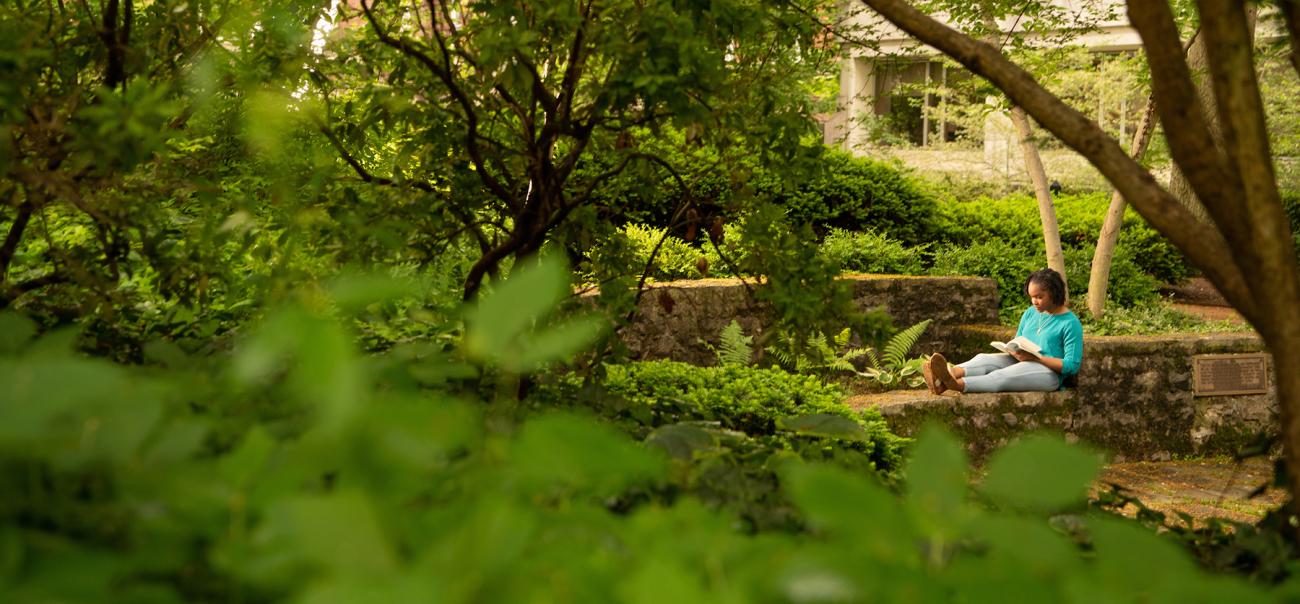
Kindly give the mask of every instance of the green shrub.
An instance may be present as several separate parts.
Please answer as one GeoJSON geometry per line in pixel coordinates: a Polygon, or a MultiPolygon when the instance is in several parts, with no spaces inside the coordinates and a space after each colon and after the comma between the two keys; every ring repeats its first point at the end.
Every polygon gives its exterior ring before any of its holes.
{"type": "MultiPolygon", "coordinates": [[[[1130,256],[1128,250],[1118,249],[1112,261],[1108,282],[1107,295],[1108,306],[1130,307],[1153,302],[1159,297],[1158,290],[1160,283],[1153,277],[1144,272],[1130,256]]],[[[1066,248],[1064,252],[1069,290],[1069,295],[1075,308],[1079,309],[1085,305],[1094,250],[1092,245],[1076,248],[1066,248]]]]}
{"type": "Polygon", "coordinates": [[[931,273],[937,275],[964,275],[988,277],[996,280],[999,296],[999,313],[1004,322],[1015,320],[1027,302],[1022,286],[1027,275],[1043,265],[1037,257],[1023,248],[1001,239],[993,239],[965,247],[953,245],[942,247],[936,250],[931,273]]]}
{"type": "MultiPolygon", "coordinates": [[[[605,366],[606,375],[598,387],[584,389],[578,376],[561,376],[541,385],[529,400],[536,409],[574,408],[595,411],[637,439],[662,446],[681,461],[670,483],[669,492],[689,493],[711,506],[732,511],[749,531],[798,530],[803,521],[793,514],[771,460],[788,459],[829,462],[858,474],[877,474],[891,481],[900,466],[902,448],[906,440],[893,435],[875,410],[857,412],[843,404],[843,391],[812,376],[789,373],[777,368],[759,368],[732,363],[713,367],[699,367],[669,360],[605,366]]],[[[665,496],[665,492],[645,494],[649,497],[665,496]]]]}
{"type": "Polygon", "coordinates": [[[723,237],[717,248],[709,240],[701,244],[701,251],[708,265],[710,276],[738,276],[736,271],[732,270],[733,266],[744,274],[742,267],[747,265],[748,248],[743,244],[743,230],[741,224],[737,222],[727,222],[723,228],[723,237]],[[722,258],[719,249],[725,254],[730,263],[722,258]]]}
{"type": "Polygon", "coordinates": [[[823,170],[791,191],[782,191],[768,187],[776,203],[784,208],[793,224],[811,224],[821,233],[837,228],[855,231],[875,230],[909,245],[918,245],[932,240],[938,231],[933,219],[937,204],[912,178],[893,165],[833,150],[824,157],[823,170]]]}
{"type": "Polygon", "coordinates": [[[923,273],[923,254],[928,246],[908,247],[901,242],[889,236],[872,231],[854,232],[836,228],[831,230],[820,246],[820,254],[843,272],[855,272],[901,274],[914,275],[923,273]]]}
{"type": "Polygon", "coordinates": [[[1300,258],[1300,191],[1286,191],[1282,193],[1282,200],[1283,208],[1289,221],[1293,235],[1293,240],[1296,251],[1297,257],[1300,258]]]}
{"type": "Polygon", "coordinates": [[[877,412],[856,412],[843,404],[844,393],[838,386],[824,383],[816,377],[791,373],[780,369],[751,367],[732,364],[712,367],[699,367],[672,361],[653,361],[608,366],[604,386],[605,392],[629,404],[629,414],[645,426],[658,426],[686,421],[718,421],[722,427],[756,435],[774,434],[777,430],[777,421],[784,417],[813,414],[832,414],[852,419],[871,432],[878,441],[873,447],[873,458],[883,470],[897,468],[900,439],[890,434],[877,412]]]}
{"type": "Polygon", "coordinates": [[[979,199],[995,199],[1005,197],[1014,189],[1004,178],[988,178],[978,175],[943,172],[919,175],[918,182],[923,189],[942,204],[948,204],[979,199]]]}
{"type": "MultiPolygon", "coordinates": [[[[1001,239],[1029,249],[1042,248],[1042,228],[1036,201],[1031,195],[1019,194],[997,199],[982,198],[972,201],[941,204],[940,210],[947,218],[941,222],[945,227],[944,238],[956,244],[971,244],[992,239],[1001,239]]],[[[1118,246],[1121,254],[1127,254],[1142,271],[1165,283],[1177,283],[1194,274],[1194,269],[1182,254],[1129,207],[1122,224],[1118,246]]],[[[1068,248],[1095,245],[1109,202],[1109,194],[1100,192],[1080,195],[1061,195],[1054,200],[1062,246],[1068,248]]]]}
{"type": "Polygon", "coordinates": [[[622,230],[634,250],[637,264],[631,268],[638,274],[643,270],[656,246],[659,245],[649,276],[654,279],[664,281],[699,278],[703,276],[697,266],[703,254],[698,248],[676,237],[670,236],[664,237],[664,229],[634,224],[628,224],[622,230]]]}
{"type": "MultiPolygon", "coordinates": [[[[938,275],[967,275],[988,277],[996,280],[1000,298],[999,314],[1004,322],[1015,323],[1028,301],[1022,289],[1027,274],[1046,266],[1046,259],[1041,247],[1027,249],[1002,240],[992,240],[965,247],[948,245],[936,251],[931,273],[938,275]]],[[[1153,301],[1158,297],[1158,281],[1142,271],[1122,249],[1113,259],[1107,295],[1110,304],[1126,307],[1153,301]]],[[[1089,247],[1065,248],[1066,277],[1072,308],[1081,309],[1086,299],[1093,249],[1089,247]]]]}

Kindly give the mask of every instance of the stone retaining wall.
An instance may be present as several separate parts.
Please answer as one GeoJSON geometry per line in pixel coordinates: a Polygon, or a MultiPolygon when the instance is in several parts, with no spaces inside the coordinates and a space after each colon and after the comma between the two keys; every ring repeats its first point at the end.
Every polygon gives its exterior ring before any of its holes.
{"type": "MultiPolygon", "coordinates": [[[[621,337],[635,359],[669,359],[701,365],[713,365],[716,356],[705,344],[717,344],[722,329],[734,318],[750,336],[770,327],[769,314],[763,304],[755,303],[745,285],[737,279],[707,279],[654,284],[644,293],[634,321],[622,330],[621,337]]],[[[897,327],[902,328],[928,318],[934,321],[917,346],[918,351],[946,348],[956,328],[963,324],[997,323],[998,296],[995,282],[990,279],[974,277],[922,277],[887,275],[846,275],[841,279],[849,283],[854,303],[864,311],[882,307],[892,316],[897,327]]]]}
{"type": "MultiPolygon", "coordinates": [[[[929,420],[946,424],[965,439],[972,454],[978,458],[1004,443],[1011,435],[1046,427],[1063,432],[1070,438],[1090,443],[1110,452],[1116,460],[1164,460],[1183,455],[1231,454],[1262,431],[1275,431],[1278,424],[1275,384],[1269,371],[1269,393],[1256,395],[1193,397],[1192,356],[1263,351],[1261,339],[1250,335],[1178,335],[1139,337],[1085,337],[1085,356],[1075,387],[1052,393],[1005,393],[940,397],[916,392],[850,398],[852,405],[878,408],[896,432],[910,436],[929,420]]],[[[1008,335],[999,328],[965,328],[960,342],[984,341],[984,351],[991,336],[1008,335]]],[[[951,359],[956,362],[966,359],[966,353],[951,359]]]]}
{"type": "MultiPolygon", "coordinates": [[[[1260,352],[1263,344],[1255,335],[1112,337],[1085,336],[1085,356],[1076,385],[1056,393],[1008,393],[937,397],[921,390],[851,398],[850,405],[877,407],[897,433],[911,436],[927,421],[943,422],[965,439],[977,460],[1016,434],[1044,427],[1107,450],[1118,460],[1163,460],[1176,456],[1232,453],[1261,431],[1274,430],[1278,424],[1275,387],[1271,377],[1267,395],[1194,397],[1192,390],[1192,356],[1203,354],[1260,352]]],[[[934,321],[913,352],[943,351],[954,363],[991,349],[988,342],[1010,338],[1014,330],[998,325],[996,284],[986,278],[846,275],[855,305],[864,310],[883,307],[901,328],[928,318],[934,321]]],[[[716,357],[709,345],[716,345],[723,328],[734,319],[752,336],[770,327],[769,313],[737,278],[657,283],[644,294],[634,321],[620,333],[633,358],[677,360],[700,365],[713,365],[716,357]]]]}

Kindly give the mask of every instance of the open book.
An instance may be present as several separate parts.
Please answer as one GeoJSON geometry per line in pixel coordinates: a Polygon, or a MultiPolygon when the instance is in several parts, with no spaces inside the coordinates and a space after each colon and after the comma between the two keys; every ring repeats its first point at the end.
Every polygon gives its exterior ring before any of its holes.
{"type": "Polygon", "coordinates": [[[1023,336],[1018,336],[1013,339],[1005,343],[999,342],[990,342],[994,348],[1006,353],[1012,353],[1022,351],[1027,352],[1035,357],[1042,358],[1041,347],[1023,336]]]}

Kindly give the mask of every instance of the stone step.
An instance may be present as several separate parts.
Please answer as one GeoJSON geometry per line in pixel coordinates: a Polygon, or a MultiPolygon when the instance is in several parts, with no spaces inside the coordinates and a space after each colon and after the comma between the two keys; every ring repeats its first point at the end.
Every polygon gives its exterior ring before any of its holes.
{"type": "Polygon", "coordinates": [[[965,443],[972,459],[982,461],[988,454],[1006,444],[1017,434],[1044,429],[1065,433],[1067,440],[1078,441],[1078,436],[1072,433],[1072,414],[1075,408],[1074,391],[964,394],[957,396],[934,395],[927,390],[896,390],[883,393],[852,396],[845,401],[848,406],[858,410],[873,408],[881,414],[894,433],[914,438],[926,424],[933,423],[945,426],[965,443]]]}

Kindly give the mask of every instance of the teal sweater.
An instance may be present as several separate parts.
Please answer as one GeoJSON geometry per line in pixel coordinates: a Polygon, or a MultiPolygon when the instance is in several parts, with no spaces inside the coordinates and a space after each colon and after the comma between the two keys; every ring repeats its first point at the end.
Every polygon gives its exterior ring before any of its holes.
{"type": "Polygon", "coordinates": [[[1016,333],[1017,336],[1024,336],[1041,347],[1043,355],[1063,359],[1062,376],[1077,375],[1081,363],[1083,351],[1083,330],[1079,319],[1070,311],[1057,315],[1039,312],[1031,306],[1022,314],[1016,333]]]}

